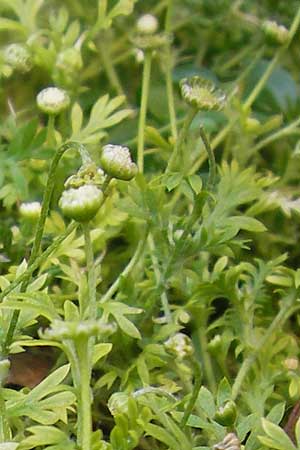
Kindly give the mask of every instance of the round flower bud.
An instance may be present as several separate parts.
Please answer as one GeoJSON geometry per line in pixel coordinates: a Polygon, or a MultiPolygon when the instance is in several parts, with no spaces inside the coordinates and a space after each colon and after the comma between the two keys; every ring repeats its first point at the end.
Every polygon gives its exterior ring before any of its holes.
{"type": "Polygon", "coordinates": [[[85,222],[91,220],[95,216],[99,209],[103,201],[103,194],[101,190],[96,186],[92,184],[88,184],[79,187],[78,189],[71,188],[64,191],[59,201],[59,205],[64,215],[69,218],[73,219],[79,222],[85,222]]]}
{"type": "Polygon", "coordinates": [[[127,414],[128,412],[128,402],[129,398],[128,394],[127,394],[123,392],[117,392],[113,394],[112,394],[108,401],[108,408],[112,416],[116,416],[120,414],[127,414]]]}
{"type": "Polygon", "coordinates": [[[45,113],[51,115],[57,115],[63,111],[69,106],[70,102],[70,98],[66,91],[62,89],[54,87],[49,87],[42,90],[37,96],[37,104],[40,110],[45,113]]]}
{"type": "Polygon", "coordinates": [[[82,67],[83,64],[80,52],[75,48],[69,48],[64,50],[58,54],[56,62],[56,66],[60,69],[66,72],[71,73],[79,71],[82,67]]]}
{"type": "Polygon", "coordinates": [[[228,427],[234,425],[237,415],[236,404],[231,400],[227,402],[216,411],[214,418],[215,421],[221,425],[224,426],[228,427]]]}
{"type": "Polygon", "coordinates": [[[24,73],[28,72],[32,66],[32,60],[31,55],[28,49],[25,45],[14,43],[16,44],[11,44],[5,48],[4,55],[5,63],[7,64],[17,71],[24,73]]]}
{"type": "Polygon", "coordinates": [[[228,433],[221,442],[220,442],[213,446],[213,450],[239,450],[241,449],[241,445],[239,440],[235,433],[228,433]]]}
{"type": "Polygon", "coordinates": [[[190,338],[186,335],[183,333],[178,333],[168,339],[164,344],[167,350],[174,354],[177,358],[182,359],[189,355],[193,354],[193,349],[190,338]]]}
{"type": "Polygon", "coordinates": [[[211,110],[221,110],[225,106],[226,96],[224,92],[216,87],[212,81],[203,78],[198,76],[194,76],[189,79],[186,78],[180,81],[181,94],[184,100],[190,105],[200,110],[210,111],[211,110]]]}
{"type": "Polygon", "coordinates": [[[35,221],[39,218],[41,210],[41,204],[38,202],[29,202],[27,203],[22,203],[19,208],[20,214],[23,218],[31,221],[35,221]]]}
{"type": "Polygon", "coordinates": [[[285,26],[277,24],[275,21],[267,20],[265,20],[262,24],[262,29],[269,43],[272,44],[282,45],[288,42],[289,38],[289,31],[285,26]]]}
{"type": "Polygon", "coordinates": [[[144,34],[153,34],[157,31],[158,27],[158,21],[156,17],[150,14],[145,14],[138,19],[137,24],[137,29],[139,33],[144,34]]]}
{"type": "Polygon", "coordinates": [[[105,172],[112,177],[123,180],[128,181],[132,179],[137,173],[137,168],[136,164],[132,161],[129,149],[126,147],[118,145],[113,145],[109,144],[109,145],[104,146],[102,152],[100,160],[101,165],[105,172]]]}

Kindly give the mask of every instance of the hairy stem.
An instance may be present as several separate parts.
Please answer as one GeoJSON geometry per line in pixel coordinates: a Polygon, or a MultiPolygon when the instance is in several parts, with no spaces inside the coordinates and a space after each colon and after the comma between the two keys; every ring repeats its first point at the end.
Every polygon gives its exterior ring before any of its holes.
{"type": "Polygon", "coordinates": [[[192,395],[189,401],[181,421],[180,424],[181,428],[185,426],[191,414],[197,399],[201,386],[201,371],[198,362],[195,360],[193,360],[194,383],[193,388],[192,395]]]}
{"type": "Polygon", "coordinates": [[[144,140],[146,119],[147,107],[149,94],[150,80],[152,60],[152,50],[146,50],[145,55],[143,71],[142,88],[142,94],[140,111],[138,129],[138,140],[137,159],[139,172],[143,174],[144,168],[144,140]]]}
{"type": "Polygon", "coordinates": [[[208,186],[209,188],[213,188],[215,184],[216,180],[216,165],[214,153],[211,147],[208,139],[204,130],[203,126],[201,124],[200,129],[200,135],[205,148],[208,156],[209,164],[209,171],[208,186]]]}
{"type": "MultiPolygon", "coordinates": [[[[175,142],[178,137],[176,115],[174,97],[173,83],[172,76],[172,61],[171,46],[172,45],[168,44],[166,50],[166,74],[165,72],[166,82],[167,98],[168,106],[170,121],[170,125],[172,136],[175,142]]],[[[171,21],[173,9],[173,0],[168,0],[165,22],[165,29],[166,33],[171,33],[171,21]]]]}
{"type": "Polygon", "coordinates": [[[92,401],[91,396],[90,380],[91,376],[91,364],[88,338],[82,338],[76,344],[78,359],[80,378],[80,386],[76,386],[79,390],[78,407],[78,445],[83,450],[91,450],[92,419],[91,408],[92,401]]]}
{"type": "Polygon", "coordinates": [[[96,319],[97,310],[96,307],[96,280],[94,260],[93,248],[92,244],[89,223],[82,225],[83,228],[85,244],[86,261],[87,265],[88,289],[88,304],[85,309],[80,313],[84,316],[86,316],[91,319],[96,319]]]}

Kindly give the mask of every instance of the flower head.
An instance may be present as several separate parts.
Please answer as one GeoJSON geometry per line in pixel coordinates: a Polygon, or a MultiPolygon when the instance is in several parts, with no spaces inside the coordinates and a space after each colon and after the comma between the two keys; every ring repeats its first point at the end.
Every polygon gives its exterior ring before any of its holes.
{"type": "Polygon", "coordinates": [[[174,354],[177,358],[182,359],[187,356],[192,354],[193,353],[193,349],[190,338],[185,334],[183,333],[178,333],[168,339],[164,344],[167,350],[174,354]]]}
{"type": "Polygon", "coordinates": [[[40,203],[36,201],[37,202],[33,202],[21,203],[19,211],[20,211],[20,215],[25,219],[32,220],[36,220],[39,218],[41,210],[41,205],[40,203]]]}
{"type": "Polygon", "coordinates": [[[5,62],[14,69],[18,71],[23,73],[27,72],[31,69],[32,65],[32,59],[29,50],[26,46],[22,44],[15,43],[8,45],[5,49],[4,54],[5,62]]]}
{"type": "Polygon", "coordinates": [[[79,222],[85,222],[91,220],[95,216],[99,209],[103,201],[103,194],[101,190],[95,185],[91,184],[81,185],[78,189],[71,188],[64,191],[59,201],[59,205],[64,215],[69,218],[73,219],[79,222]]]}
{"type": "Polygon", "coordinates": [[[262,24],[262,29],[265,34],[268,41],[272,44],[282,45],[288,42],[289,38],[289,30],[283,25],[279,25],[277,22],[269,20],[265,20],[262,24]]]}
{"type": "Polygon", "coordinates": [[[188,104],[201,110],[209,111],[212,110],[220,110],[224,107],[226,99],[225,93],[220,89],[215,86],[211,81],[198,76],[194,76],[189,79],[186,78],[180,81],[181,94],[183,98],[188,104]]]}
{"type": "Polygon", "coordinates": [[[123,180],[128,181],[132,179],[137,173],[137,168],[136,164],[132,161],[129,149],[126,147],[120,145],[116,145],[108,144],[103,148],[100,160],[102,167],[106,173],[112,177],[123,180]]]}
{"type": "Polygon", "coordinates": [[[139,33],[144,34],[153,34],[157,31],[158,27],[158,21],[156,17],[150,14],[145,14],[140,17],[137,22],[137,29],[139,33]]]}
{"type": "Polygon", "coordinates": [[[37,104],[40,110],[47,114],[52,115],[56,115],[60,113],[68,107],[70,103],[70,98],[66,91],[62,89],[55,87],[49,87],[42,90],[37,96],[37,104]]]}

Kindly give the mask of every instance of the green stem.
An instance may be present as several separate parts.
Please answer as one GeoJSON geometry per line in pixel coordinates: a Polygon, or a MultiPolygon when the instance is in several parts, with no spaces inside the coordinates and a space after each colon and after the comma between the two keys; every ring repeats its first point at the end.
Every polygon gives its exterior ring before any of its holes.
{"type": "Polygon", "coordinates": [[[206,332],[205,328],[201,325],[200,324],[198,331],[197,336],[199,340],[200,348],[203,361],[203,367],[206,380],[210,389],[213,393],[216,392],[217,385],[213,368],[211,359],[207,349],[207,341],[206,332]]]}
{"type": "Polygon", "coordinates": [[[144,169],[144,141],[146,118],[147,108],[149,93],[150,81],[152,58],[152,50],[146,50],[145,55],[143,71],[142,88],[142,94],[140,111],[138,129],[138,148],[137,152],[138,168],[140,173],[143,173],[144,169]]]}
{"type": "MultiPolygon", "coordinates": [[[[46,187],[44,193],[40,217],[37,225],[35,237],[28,263],[28,268],[32,265],[36,259],[40,250],[41,243],[45,225],[54,188],[56,181],[56,170],[62,157],[66,151],[72,148],[76,148],[79,152],[81,156],[84,156],[84,162],[90,159],[88,153],[82,145],[76,142],[72,142],[70,141],[60,147],[56,152],[50,166],[46,187]]],[[[3,350],[5,355],[7,353],[12,341],[14,332],[16,328],[20,313],[20,310],[15,310],[13,313],[4,344],[3,350]]],[[[31,273],[23,281],[21,287],[21,292],[25,292],[30,281],[31,273]]]]}
{"type": "MultiPolygon", "coordinates": [[[[168,44],[166,50],[166,74],[165,72],[166,81],[167,97],[169,114],[170,118],[170,124],[172,136],[176,143],[177,137],[178,139],[177,124],[175,107],[174,96],[173,84],[172,75],[172,61],[171,46],[172,45],[168,44]]],[[[173,0],[168,0],[168,4],[166,13],[165,24],[165,32],[170,34],[171,30],[171,21],[173,9],[173,0]]]]}
{"type": "Polygon", "coordinates": [[[139,260],[142,253],[143,253],[145,245],[147,234],[145,234],[145,237],[139,241],[139,243],[133,256],[125,268],[101,299],[100,304],[105,303],[111,299],[113,295],[117,292],[119,285],[122,279],[127,277],[133,268],[139,260]]]}
{"type": "Polygon", "coordinates": [[[51,114],[48,117],[47,132],[47,136],[46,140],[47,144],[51,147],[55,147],[56,143],[55,132],[55,116],[51,114]]]}
{"type": "Polygon", "coordinates": [[[76,386],[79,390],[78,407],[78,444],[81,450],[91,450],[92,419],[91,406],[92,402],[91,395],[90,381],[91,375],[91,364],[88,338],[82,338],[76,343],[80,376],[80,386],[76,386]]]}
{"type": "Polygon", "coordinates": [[[282,327],[284,323],[299,307],[295,307],[293,304],[294,296],[290,296],[290,299],[286,298],[283,300],[284,302],[282,307],[262,338],[256,347],[255,351],[254,351],[244,360],[232,387],[232,399],[235,400],[239,394],[240,390],[245,379],[248,373],[252,367],[254,363],[258,357],[261,351],[275,332],[282,327]]]}
{"type": "Polygon", "coordinates": [[[87,266],[88,288],[88,305],[85,305],[85,308],[81,311],[81,315],[90,319],[96,319],[97,314],[96,303],[96,279],[94,259],[93,248],[91,239],[90,228],[88,223],[82,225],[84,234],[85,246],[85,250],[87,266]]]}
{"type": "Polygon", "coordinates": [[[195,360],[193,361],[194,383],[192,395],[187,406],[179,426],[183,427],[185,426],[191,414],[198,397],[199,392],[201,387],[201,371],[198,362],[195,360]]]}
{"type": "Polygon", "coordinates": [[[120,95],[125,96],[124,91],[116,71],[110,54],[108,51],[108,43],[105,41],[101,41],[101,39],[99,39],[99,51],[100,55],[103,65],[105,71],[109,82],[118,95],[120,95]]]}
{"type": "Polygon", "coordinates": [[[200,129],[200,135],[205,148],[208,156],[209,164],[209,171],[208,186],[209,188],[213,188],[216,182],[216,176],[217,172],[216,171],[216,165],[214,153],[211,147],[208,139],[204,130],[203,126],[201,124],[200,129]]]}
{"type": "Polygon", "coordinates": [[[2,387],[0,387],[0,445],[1,447],[1,443],[7,442],[9,439],[10,434],[9,432],[9,428],[6,417],[6,413],[5,402],[2,395],[2,387]]]}
{"type": "Polygon", "coordinates": [[[179,156],[181,156],[183,148],[184,143],[186,139],[190,126],[194,118],[197,113],[197,109],[191,108],[189,110],[180,132],[173,151],[166,169],[166,173],[167,173],[173,170],[179,156]]]}

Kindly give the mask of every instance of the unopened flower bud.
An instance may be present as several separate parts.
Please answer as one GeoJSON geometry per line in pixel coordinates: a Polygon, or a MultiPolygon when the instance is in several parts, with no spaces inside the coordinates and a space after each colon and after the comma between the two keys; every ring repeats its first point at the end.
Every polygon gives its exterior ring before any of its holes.
{"type": "Polygon", "coordinates": [[[58,54],[56,62],[56,66],[60,69],[68,73],[72,73],[74,74],[81,69],[83,64],[80,51],[75,48],[69,48],[64,50],[58,54]]]}
{"type": "Polygon", "coordinates": [[[174,354],[177,358],[182,359],[192,354],[193,353],[193,349],[190,338],[186,335],[183,333],[178,333],[168,339],[164,344],[167,350],[174,354]]]}
{"type": "Polygon", "coordinates": [[[42,90],[37,96],[37,104],[40,110],[45,113],[51,115],[56,115],[67,109],[70,103],[70,98],[66,91],[62,89],[55,87],[49,87],[42,90]]]}
{"type": "Polygon", "coordinates": [[[231,400],[227,402],[216,411],[214,418],[215,421],[221,425],[227,427],[231,426],[235,423],[237,415],[236,404],[232,401],[231,400]]]}
{"type": "Polygon", "coordinates": [[[150,14],[145,14],[138,19],[137,24],[137,29],[139,33],[144,34],[153,34],[157,31],[158,27],[158,21],[156,17],[150,14]]]}
{"type": "Polygon", "coordinates": [[[213,110],[221,110],[225,106],[226,96],[224,92],[216,87],[213,82],[210,81],[198,76],[194,76],[189,79],[186,78],[180,81],[181,94],[184,100],[191,106],[195,107],[200,110],[208,111],[213,110]]]}
{"type": "Polygon", "coordinates": [[[269,43],[273,44],[282,45],[288,42],[289,38],[289,31],[285,26],[277,24],[277,22],[269,20],[265,20],[262,24],[262,29],[265,35],[269,42],[269,43]]]}
{"type": "Polygon", "coordinates": [[[39,218],[41,210],[41,204],[38,202],[28,202],[26,203],[21,203],[19,211],[21,216],[25,219],[31,221],[35,221],[39,218]]]}
{"type": "Polygon", "coordinates": [[[241,449],[241,445],[239,440],[235,433],[228,433],[221,442],[220,442],[213,446],[213,450],[239,450],[241,449]]]}
{"type": "Polygon", "coordinates": [[[126,147],[118,145],[113,145],[109,144],[103,148],[100,160],[101,165],[105,172],[112,177],[123,180],[128,181],[132,179],[137,173],[137,168],[136,164],[132,161],[129,149],[126,147]]]}
{"type": "Polygon", "coordinates": [[[116,416],[120,414],[127,414],[128,412],[128,402],[129,398],[128,394],[127,394],[123,392],[117,392],[113,394],[112,394],[108,401],[108,408],[110,412],[113,416],[116,416]]]}
{"type": "Polygon", "coordinates": [[[8,359],[4,359],[0,361],[0,386],[2,385],[5,380],[8,376],[10,366],[10,362],[8,359]]]}
{"type": "Polygon", "coordinates": [[[71,188],[64,191],[59,201],[59,205],[63,213],[66,217],[70,218],[79,222],[85,222],[91,220],[95,216],[103,202],[103,192],[96,186],[91,184],[87,184],[79,187],[78,189],[71,188]]]}
{"type": "Polygon", "coordinates": [[[29,50],[26,45],[20,44],[14,43],[16,44],[11,44],[7,46],[4,52],[4,57],[6,65],[7,64],[17,71],[24,73],[28,72],[32,66],[32,59],[29,50]]]}
{"type": "Polygon", "coordinates": [[[71,339],[75,340],[83,337],[87,338],[93,336],[99,336],[99,335],[112,330],[112,325],[105,325],[99,321],[92,320],[88,320],[79,322],[75,321],[71,321],[53,320],[50,327],[40,333],[41,337],[45,339],[50,339],[60,341],[67,339],[71,339]]]}

